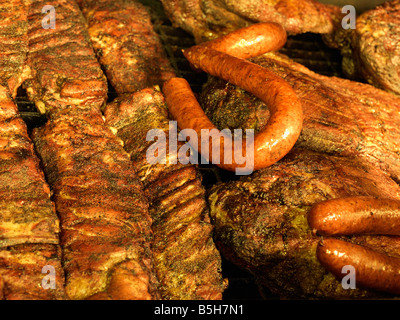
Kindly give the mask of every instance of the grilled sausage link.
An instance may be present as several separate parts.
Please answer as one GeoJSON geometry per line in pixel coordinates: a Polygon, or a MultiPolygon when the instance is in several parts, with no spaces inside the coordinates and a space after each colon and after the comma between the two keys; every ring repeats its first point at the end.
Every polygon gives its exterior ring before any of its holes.
{"type": "Polygon", "coordinates": [[[289,152],[299,137],[302,127],[303,116],[301,104],[293,90],[285,81],[262,67],[251,63],[202,46],[195,46],[186,55],[194,65],[210,74],[224,79],[252,93],[266,103],[270,110],[270,117],[268,123],[254,138],[254,152],[245,152],[246,148],[245,143],[234,145],[232,152],[233,157],[225,162],[225,155],[226,149],[225,144],[215,145],[209,142],[209,149],[201,149],[202,139],[201,129],[217,130],[202,110],[186,80],[179,78],[172,78],[164,84],[163,89],[171,115],[176,119],[180,129],[190,128],[195,130],[199,138],[198,144],[201,154],[208,160],[212,159],[218,151],[220,163],[214,163],[219,167],[232,171],[243,168],[252,162],[254,171],[271,165],[279,160],[289,152]],[[236,155],[245,157],[245,164],[238,164],[235,160],[241,158],[236,155]]]}
{"type": "Polygon", "coordinates": [[[308,218],[309,225],[313,228],[315,232],[321,235],[342,235],[365,234],[375,234],[400,235],[400,201],[393,199],[379,199],[368,197],[357,196],[355,197],[349,197],[333,199],[319,203],[313,206],[309,213],[308,218]]]}
{"type": "Polygon", "coordinates": [[[279,24],[270,22],[260,23],[251,25],[251,26],[239,29],[220,37],[200,44],[201,45],[239,58],[246,59],[260,55],[264,53],[278,50],[282,48],[286,42],[287,36],[285,29],[279,24]]]}
{"type": "Polygon", "coordinates": [[[400,294],[400,259],[388,256],[384,254],[342,240],[334,239],[324,239],[322,243],[317,246],[317,256],[321,264],[329,271],[339,278],[343,277],[342,268],[349,265],[354,267],[356,274],[356,285],[362,287],[396,294],[400,294]]]}

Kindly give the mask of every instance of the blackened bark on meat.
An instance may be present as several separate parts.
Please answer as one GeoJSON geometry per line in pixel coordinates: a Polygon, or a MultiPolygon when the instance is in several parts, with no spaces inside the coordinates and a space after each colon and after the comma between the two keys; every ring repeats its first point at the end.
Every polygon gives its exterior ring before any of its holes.
{"type": "MultiPolygon", "coordinates": [[[[153,219],[152,229],[154,234],[152,248],[157,275],[160,282],[160,292],[163,299],[221,299],[224,288],[224,283],[220,272],[221,260],[212,238],[213,227],[210,223],[205,197],[205,190],[201,183],[201,179],[196,165],[190,164],[182,164],[177,158],[177,154],[169,151],[169,125],[167,108],[162,94],[154,89],[148,88],[134,94],[118,98],[107,106],[105,115],[107,125],[117,128],[119,137],[123,140],[125,149],[131,156],[133,163],[144,186],[145,193],[150,203],[149,211],[153,219]],[[149,163],[146,153],[153,141],[146,141],[146,135],[152,129],[157,129],[165,135],[167,143],[165,149],[160,147],[159,155],[166,155],[166,164],[149,163]]],[[[178,142],[177,150],[181,147],[184,142],[178,142]]]]}
{"type": "MultiPolygon", "coordinates": [[[[370,85],[343,79],[318,75],[305,67],[290,60],[286,56],[270,53],[252,60],[267,68],[286,80],[294,89],[302,104],[304,116],[303,129],[296,146],[336,155],[354,157],[360,157],[374,164],[392,176],[396,181],[400,181],[400,161],[398,155],[400,148],[400,129],[398,125],[400,121],[400,99],[393,95],[370,85]]],[[[206,113],[219,128],[254,128],[256,132],[263,127],[268,120],[268,107],[248,93],[221,80],[210,78],[200,98],[201,103],[206,113]],[[267,115],[260,118],[261,113],[267,115]]]]}
{"type": "MultiPolygon", "coordinates": [[[[353,158],[340,157],[311,151],[304,149],[295,149],[281,161],[268,168],[257,171],[252,176],[244,177],[239,181],[218,184],[210,190],[209,199],[211,216],[215,229],[216,244],[225,257],[255,275],[259,282],[268,287],[273,293],[285,298],[366,298],[389,297],[389,295],[364,290],[358,287],[354,289],[344,289],[341,282],[323,268],[316,256],[316,247],[320,239],[314,235],[307,222],[307,214],[312,205],[324,200],[352,195],[362,195],[400,199],[400,188],[390,177],[369,163],[353,158]]],[[[355,236],[346,238],[347,241],[366,246],[395,257],[400,257],[400,237],[386,236],[355,236]]]]}
{"type": "Polygon", "coordinates": [[[107,99],[107,81],[95,56],[90,41],[84,18],[77,4],[73,1],[62,0],[52,4],[56,13],[56,28],[43,28],[42,23],[44,16],[41,9],[50,2],[43,0],[30,2],[28,20],[29,24],[28,35],[29,43],[28,64],[30,71],[29,79],[24,84],[29,98],[34,102],[41,113],[51,112],[55,109],[61,109],[71,104],[79,105],[84,108],[101,108],[107,99]]]}
{"type": "Polygon", "coordinates": [[[54,199],[61,222],[61,244],[63,251],[63,264],[66,276],[66,292],[71,299],[110,299],[125,300],[152,299],[158,297],[156,290],[157,281],[153,273],[152,256],[149,246],[152,236],[150,228],[151,220],[148,213],[148,204],[128,154],[123,150],[122,143],[105,125],[101,112],[93,109],[83,110],[78,106],[71,106],[51,115],[45,126],[34,130],[33,137],[35,145],[44,165],[45,173],[54,192],[54,199]]]}
{"type": "Polygon", "coordinates": [[[229,32],[249,25],[256,22],[275,22],[280,24],[286,29],[289,34],[295,34],[309,32],[320,33],[324,34],[332,32],[333,28],[333,23],[330,14],[330,6],[325,5],[313,0],[307,0],[295,1],[291,0],[269,1],[242,1],[220,0],[216,1],[206,0],[161,0],[166,13],[175,26],[182,28],[193,35],[197,43],[212,39],[229,32]]]}
{"type": "Polygon", "coordinates": [[[150,15],[145,6],[135,1],[120,1],[104,0],[100,1],[84,0],[81,4],[82,11],[87,21],[90,37],[97,56],[111,84],[118,94],[133,92],[155,85],[162,85],[164,81],[174,76],[174,71],[170,64],[160,40],[152,25],[150,15]]]}

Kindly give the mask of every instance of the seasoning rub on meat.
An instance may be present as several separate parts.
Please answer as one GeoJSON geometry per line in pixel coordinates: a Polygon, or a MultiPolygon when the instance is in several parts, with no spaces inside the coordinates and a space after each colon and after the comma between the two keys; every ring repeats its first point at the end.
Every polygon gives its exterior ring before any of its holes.
{"type": "Polygon", "coordinates": [[[150,15],[147,8],[137,1],[81,0],[82,11],[87,21],[90,37],[98,58],[104,69],[109,81],[118,94],[137,91],[155,85],[160,85],[168,79],[174,76],[174,71],[169,62],[160,40],[152,25],[150,15]]]}
{"type": "Polygon", "coordinates": [[[50,189],[42,172],[25,124],[18,112],[17,107],[12,98],[16,93],[23,80],[23,65],[27,52],[27,7],[24,1],[14,0],[0,3],[0,162],[0,298],[9,300],[64,299],[64,275],[61,263],[61,252],[59,244],[59,222],[53,203],[50,199],[50,189]],[[49,270],[53,276],[48,282],[46,277],[49,270]]]}
{"type": "Polygon", "coordinates": [[[151,299],[157,297],[156,286],[157,281],[152,270],[152,257],[149,246],[151,240],[150,219],[146,200],[128,154],[124,151],[122,143],[104,123],[104,119],[100,110],[107,98],[107,86],[106,79],[92,49],[83,17],[76,2],[59,0],[54,4],[57,14],[57,26],[54,30],[41,28],[38,17],[47,1],[35,1],[30,8],[29,46],[28,63],[31,70],[31,77],[26,83],[28,95],[40,110],[46,113],[48,120],[44,126],[34,130],[33,139],[37,152],[42,160],[45,173],[53,192],[56,209],[61,221],[61,243],[66,281],[66,293],[70,299],[151,299]]]}
{"type": "MultiPolygon", "coordinates": [[[[221,275],[221,259],[212,238],[213,228],[210,222],[205,196],[205,190],[201,183],[201,177],[196,165],[180,163],[177,153],[169,152],[169,143],[159,150],[159,156],[165,156],[166,164],[149,162],[146,153],[153,141],[146,141],[146,135],[152,129],[157,129],[163,132],[168,143],[170,134],[167,108],[162,93],[152,88],[147,88],[133,94],[118,98],[107,106],[105,115],[107,124],[118,129],[118,135],[124,142],[125,149],[131,155],[133,163],[144,186],[145,193],[150,203],[149,210],[153,220],[152,228],[154,235],[154,240],[152,246],[155,267],[160,283],[160,294],[163,299],[221,299],[225,285],[221,275]]],[[[183,143],[176,141],[178,151],[183,143]]]]}
{"type": "Polygon", "coordinates": [[[89,25],[89,32],[99,60],[109,77],[111,83],[118,93],[118,97],[105,108],[106,124],[116,130],[132,160],[138,175],[144,187],[145,195],[149,202],[149,210],[153,222],[151,226],[154,238],[151,247],[154,259],[154,268],[159,281],[159,291],[161,299],[220,299],[225,286],[221,274],[221,260],[212,238],[212,227],[210,223],[206,206],[205,193],[197,167],[193,165],[180,165],[176,154],[165,153],[166,157],[173,161],[168,164],[152,164],[146,158],[146,152],[152,142],[146,141],[146,134],[153,129],[158,129],[168,136],[169,124],[168,113],[163,96],[157,87],[173,76],[174,72],[165,56],[159,37],[154,31],[146,7],[135,1],[124,1],[116,3],[110,0],[97,1],[83,0],[81,6],[89,25]]]}
{"type": "Polygon", "coordinates": [[[34,102],[41,113],[51,112],[54,107],[55,111],[61,106],[73,104],[78,106],[99,108],[105,103],[107,96],[107,80],[97,61],[91,46],[84,19],[78,6],[74,1],[61,0],[54,2],[39,0],[30,2],[28,19],[29,27],[29,48],[28,63],[30,71],[29,79],[24,84],[29,98],[34,102]],[[56,13],[56,28],[45,29],[42,25],[43,14],[41,9],[46,5],[53,5],[56,13]]]}

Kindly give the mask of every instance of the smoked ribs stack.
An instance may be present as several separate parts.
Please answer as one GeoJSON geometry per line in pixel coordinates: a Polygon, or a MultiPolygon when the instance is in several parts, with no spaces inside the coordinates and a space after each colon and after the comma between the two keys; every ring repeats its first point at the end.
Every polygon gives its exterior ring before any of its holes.
{"type": "Polygon", "coordinates": [[[105,112],[106,124],[117,129],[117,134],[124,143],[125,149],[130,155],[139,178],[143,184],[145,194],[149,202],[149,212],[153,221],[151,229],[154,237],[152,248],[155,272],[159,281],[159,291],[163,299],[221,299],[224,286],[220,272],[220,257],[212,238],[212,228],[209,219],[204,190],[197,167],[191,164],[183,165],[177,159],[177,154],[169,151],[167,145],[165,151],[166,164],[151,163],[146,156],[146,152],[154,141],[146,141],[146,134],[153,129],[161,130],[168,140],[170,126],[166,104],[159,88],[164,81],[174,76],[175,72],[170,65],[161,43],[151,24],[150,16],[140,3],[83,0],[81,6],[88,24],[89,33],[95,50],[112,86],[118,94],[117,98],[107,106],[105,112]],[[119,63],[114,62],[116,52],[121,52],[119,63]],[[140,68],[128,68],[136,63],[140,68]],[[136,49],[126,53],[127,47],[136,49]],[[132,52],[141,52],[132,56],[132,52]]]}
{"type": "Polygon", "coordinates": [[[10,1],[3,4],[0,13],[0,46],[1,50],[0,61],[0,171],[1,178],[0,195],[0,208],[1,212],[0,227],[0,299],[61,299],[65,297],[63,288],[64,284],[63,270],[61,266],[61,252],[59,242],[59,221],[53,204],[50,199],[50,189],[39,166],[39,160],[36,155],[25,124],[18,113],[17,107],[13,101],[18,89],[22,82],[23,65],[27,52],[27,8],[23,1],[10,1]],[[45,289],[41,286],[43,278],[50,269],[58,276],[54,279],[55,289],[45,289]]]}
{"type": "Polygon", "coordinates": [[[167,110],[158,86],[174,74],[144,6],[131,1],[77,1],[12,0],[1,4],[0,65],[0,149],[1,187],[0,252],[0,297],[4,299],[221,299],[224,283],[220,271],[220,256],[214,245],[204,193],[197,167],[190,165],[148,165],[145,156],[149,143],[145,138],[146,132],[152,129],[168,130],[167,110]],[[13,99],[21,88],[47,120],[43,126],[34,129],[30,138],[13,99]],[[44,28],[42,7],[52,5],[56,13],[55,28],[44,28]],[[106,106],[109,81],[118,94],[118,99],[106,106]]]}

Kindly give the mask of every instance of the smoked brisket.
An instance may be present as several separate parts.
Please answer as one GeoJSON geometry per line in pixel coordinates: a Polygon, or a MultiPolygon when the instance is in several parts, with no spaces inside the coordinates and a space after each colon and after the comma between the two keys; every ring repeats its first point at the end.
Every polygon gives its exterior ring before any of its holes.
{"type": "MultiPolygon", "coordinates": [[[[376,297],[380,295],[375,292],[362,290],[344,290],[339,281],[319,264],[315,251],[319,238],[313,234],[307,222],[307,214],[312,205],[324,200],[357,195],[399,199],[400,163],[399,159],[400,143],[400,98],[370,85],[333,77],[321,76],[277,53],[270,53],[251,60],[272,71],[290,83],[302,103],[304,115],[303,130],[293,150],[278,163],[235,181],[218,184],[211,189],[208,197],[211,209],[211,216],[215,229],[215,237],[218,248],[228,259],[251,272],[274,293],[283,297],[356,298],[376,297]]],[[[210,77],[199,99],[206,113],[218,128],[253,128],[257,133],[269,119],[268,106],[247,92],[221,80],[210,77]]],[[[359,236],[346,239],[375,249],[399,258],[400,238],[395,236],[359,236]]]]}
{"type": "Polygon", "coordinates": [[[343,70],[347,77],[354,79],[365,81],[379,88],[398,95],[400,94],[400,63],[399,59],[400,51],[398,44],[400,40],[400,0],[394,0],[388,1],[374,9],[363,13],[357,17],[355,29],[348,30],[338,27],[336,31],[326,38],[328,44],[340,49],[343,56],[343,70]]]}

